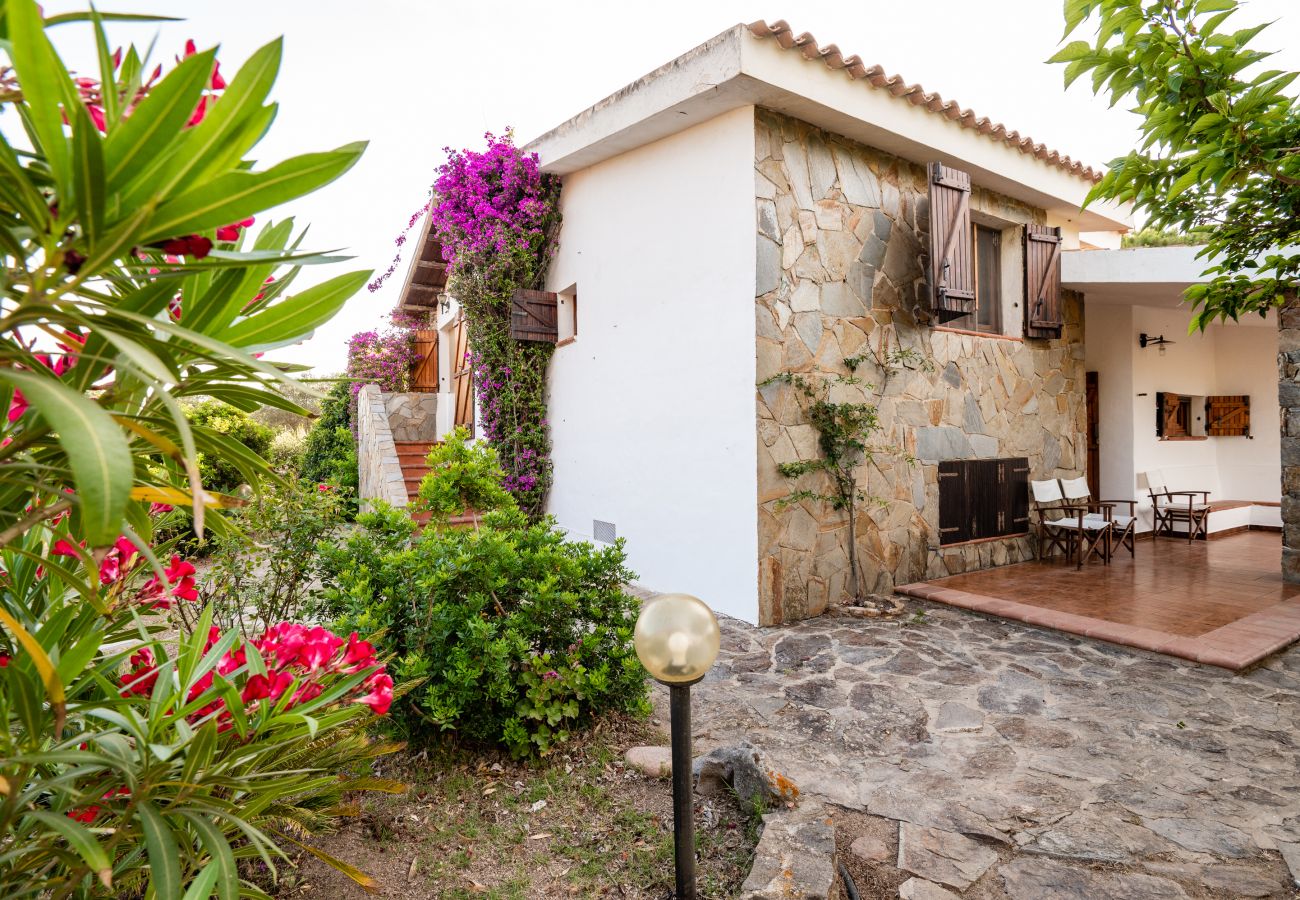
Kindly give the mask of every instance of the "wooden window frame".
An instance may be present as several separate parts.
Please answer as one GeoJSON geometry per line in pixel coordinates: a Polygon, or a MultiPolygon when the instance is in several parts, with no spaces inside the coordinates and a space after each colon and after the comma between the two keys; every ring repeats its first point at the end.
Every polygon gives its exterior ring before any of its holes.
{"type": "Polygon", "coordinates": [[[974,308],[966,315],[953,320],[939,329],[980,336],[1006,337],[1004,326],[1003,293],[1003,257],[1004,249],[1002,228],[972,222],[970,257],[974,273],[973,279],[975,287],[974,308]],[[992,301],[982,295],[980,278],[981,274],[979,248],[980,234],[988,235],[994,242],[994,258],[996,262],[996,269],[993,283],[995,296],[992,301]],[[980,310],[991,307],[993,311],[992,322],[980,323],[980,310]]]}

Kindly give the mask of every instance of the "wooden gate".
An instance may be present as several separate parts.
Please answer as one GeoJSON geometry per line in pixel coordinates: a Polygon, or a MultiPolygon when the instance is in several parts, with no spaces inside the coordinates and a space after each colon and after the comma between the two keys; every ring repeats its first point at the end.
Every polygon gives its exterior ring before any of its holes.
{"type": "Polygon", "coordinates": [[[474,399],[473,370],[469,355],[469,339],[467,321],[462,312],[453,323],[450,336],[451,357],[448,363],[452,378],[454,394],[454,418],[453,425],[457,427],[464,426],[473,437],[474,431],[474,399]]]}
{"type": "Polygon", "coordinates": [[[418,329],[413,332],[415,350],[417,359],[413,366],[410,381],[410,391],[417,392],[435,393],[439,391],[438,376],[438,331],[433,329],[418,329]]]}

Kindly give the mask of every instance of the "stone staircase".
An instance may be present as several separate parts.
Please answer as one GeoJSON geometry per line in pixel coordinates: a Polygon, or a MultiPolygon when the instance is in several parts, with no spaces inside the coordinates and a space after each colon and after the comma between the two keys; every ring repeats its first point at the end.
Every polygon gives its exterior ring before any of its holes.
{"type": "Polygon", "coordinates": [[[420,441],[396,441],[394,442],[408,497],[413,500],[417,497],[421,480],[429,470],[426,460],[427,455],[436,442],[420,441]]]}

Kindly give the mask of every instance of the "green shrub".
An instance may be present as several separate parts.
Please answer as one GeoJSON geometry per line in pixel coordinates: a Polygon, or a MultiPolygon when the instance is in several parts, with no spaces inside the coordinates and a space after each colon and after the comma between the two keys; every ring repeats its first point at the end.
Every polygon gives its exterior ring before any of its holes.
{"type": "Polygon", "coordinates": [[[330,483],[350,489],[354,496],[358,487],[358,467],[355,442],[349,410],[351,399],[351,384],[345,381],[336,383],[321,403],[321,414],[307,435],[303,452],[300,474],[305,481],[316,483],[330,483]]]}
{"type": "MultiPolygon", "coordinates": [[[[246,637],[263,631],[281,621],[301,619],[318,593],[316,543],[329,539],[346,518],[346,500],[342,490],[331,485],[311,485],[291,479],[252,498],[248,506],[232,511],[228,516],[236,530],[210,541],[210,566],[200,575],[199,598],[203,605],[212,609],[214,623],[225,629],[238,628],[246,637]]],[[[183,606],[178,609],[191,625],[197,613],[183,606]]]]}
{"type": "Polygon", "coordinates": [[[645,674],[631,645],[638,604],[622,588],[632,578],[621,543],[600,550],[588,543],[567,541],[550,519],[532,525],[517,508],[488,513],[479,529],[426,530],[414,538],[407,516],[384,507],[358,517],[359,530],[337,546],[321,546],[327,609],[340,617],[339,627],[373,635],[383,631],[384,646],[396,654],[390,668],[397,681],[422,680],[393,710],[408,733],[451,732],[470,741],[505,745],[515,757],[546,754],[604,710],[647,711],[645,674]]]}
{"type": "Polygon", "coordinates": [[[277,471],[295,475],[300,472],[306,447],[307,429],[300,427],[290,427],[276,430],[270,446],[268,459],[277,471]]]}
{"type": "MultiPolygon", "coordinates": [[[[236,441],[264,460],[268,457],[275,434],[274,430],[257,422],[248,414],[218,400],[205,400],[186,408],[186,416],[193,425],[205,428],[236,441]]],[[[230,458],[223,455],[200,453],[198,464],[201,478],[206,489],[229,494],[247,481],[242,471],[230,458]]]]}
{"type": "Polygon", "coordinates": [[[441,443],[434,446],[426,458],[431,471],[423,477],[419,489],[419,509],[430,512],[434,522],[445,522],[449,517],[474,512],[482,514],[493,510],[515,508],[514,497],[502,487],[503,472],[495,449],[485,442],[470,443],[469,431],[462,426],[458,428],[441,443]]]}

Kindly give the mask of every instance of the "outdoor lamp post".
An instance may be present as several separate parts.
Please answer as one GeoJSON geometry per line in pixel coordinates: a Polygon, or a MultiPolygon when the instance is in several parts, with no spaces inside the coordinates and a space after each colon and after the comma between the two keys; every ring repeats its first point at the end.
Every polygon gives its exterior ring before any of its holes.
{"type": "Polygon", "coordinates": [[[683,594],[666,594],[653,599],[643,607],[635,627],[634,644],[639,659],[653,677],[670,688],[671,761],[673,784],[676,890],[676,900],[696,900],[693,805],[690,686],[702,679],[715,660],[720,648],[720,630],[716,619],[707,605],[696,597],[683,594]]]}

